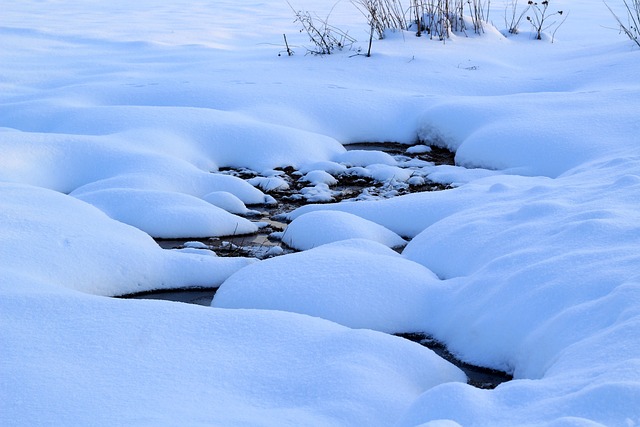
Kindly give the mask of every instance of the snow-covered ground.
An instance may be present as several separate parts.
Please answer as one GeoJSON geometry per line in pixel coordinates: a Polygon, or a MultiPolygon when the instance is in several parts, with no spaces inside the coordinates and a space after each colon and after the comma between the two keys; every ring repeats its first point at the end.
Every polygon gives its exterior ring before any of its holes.
{"type": "MultiPolygon", "coordinates": [[[[505,1],[492,2],[491,26],[482,37],[456,35],[444,44],[406,31],[374,41],[371,59],[347,50],[328,56],[305,55],[305,40],[286,1],[86,1],[25,0],[1,5],[0,36],[0,425],[478,425],[631,426],[640,424],[640,124],[640,50],[613,28],[616,24],[601,0],[550,0],[550,7],[570,14],[553,40],[533,41],[525,22],[519,35],[502,36],[505,1]],[[457,188],[388,199],[305,206],[291,213],[290,243],[306,251],[263,261],[218,257],[206,250],[162,250],[151,238],[219,236],[256,230],[243,216],[246,205],[274,202],[266,190],[283,183],[274,168],[294,165],[319,190],[332,184],[331,176],[346,168],[407,181],[424,177],[404,176],[391,156],[346,151],[343,144],[365,141],[417,143],[419,139],[456,150],[456,166],[431,166],[426,177],[457,188]],[[462,372],[420,345],[392,336],[388,332],[427,332],[466,362],[511,371],[516,379],[490,391],[467,386],[462,372]],[[114,299],[110,296],[155,289],[222,285],[210,308],[162,301],[114,299]],[[258,173],[254,185],[234,176],[213,173],[224,167],[248,168],[258,173]],[[283,32],[296,53],[290,57],[284,53],[283,32]],[[411,239],[400,255],[388,248],[404,244],[401,238],[411,239]]],[[[358,39],[353,48],[366,47],[368,24],[350,2],[337,3],[329,21],[358,39]]],[[[291,5],[326,17],[335,2],[297,0],[291,5]]],[[[620,12],[621,1],[609,1],[620,12]]]]}

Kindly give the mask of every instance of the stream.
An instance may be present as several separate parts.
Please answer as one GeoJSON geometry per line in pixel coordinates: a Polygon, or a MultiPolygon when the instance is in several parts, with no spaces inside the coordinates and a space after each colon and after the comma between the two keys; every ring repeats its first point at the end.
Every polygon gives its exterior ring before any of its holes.
{"type": "MultiPolygon", "coordinates": [[[[276,169],[278,179],[286,183],[287,188],[278,188],[270,190],[259,188],[273,198],[275,203],[256,206],[249,206],[253,213],[244,216],[262,227],[255,234],[206,238],[156,239],[157,243],[164,249],[180,249],[188,247],[213,250],[218,256],[243,256],[263,259],[295,251],[281,243],[277,233],[283,232],[288,225],[284,215],[300,207],[317,201],[310,201],[309,194],[315,195],[313,186],[301,179],[302,174],[291,167],[276,169]]],[[[418,176],[424,175],[424,182],[412,183],[376,180],[363,174],[360,167],[352,167],[343,172],[332,174],[338,183],[330,187],[331,202],[383,199],[411,193],[443,190],[452,187],[430,181],[426,178],[427,170],[438,165],[454,165],[454,152],[438,147],[428,147],[428,151],[407,152],[408,145],[396,143],[369,143],[350,144],[345,147],[349,150],[381,151],[394,157],[402,169],[408,169],[418,176]]],[[[261,177],[256,172],[245,169],[222,168],[219,173],[232,175],[248,181],[261,177]]]]}
{"type": "MultiPolygon", "coordinates": [[[[277,182],[281,185],[275,188],[260,188],[273,199],[273,203],[251,207],[251,213],[245,217],[258,224],[260,228],[256,234],[205,238],[156,239],[157,243],[164,249],[179,249],[188,248],[214,251],[217,256],[267,258],[295,252],[280,241],[279,237],[287,226],[285,214],[305,205],[318,202],[313,199],[318,193],[310,183],[301,178],[303,174],[290,167],[275,170],[273,176],[265,177],[249,170],[228,168],[222,169],[217,173],[232,175],[257,184],[277,182]]],[[[429,170],[438,165],[454,165],[454,153],[438,147],[416,146],[412,149],[406,145],[395,143],[359,143],[347,145],[347,150],[381,151],[392,156],[401,168],[409,169],[418,179],[406,182],[397,182],[393,180],[377,180],[363,172],[361,167],[352,167],[332,175],[337,181],[330,189],[321,186],[322,196],[330,202],[384,199],[410,193],[445,190],[450,186],[429,181],[427,177],[429,170]]],[[[416,342],[432,350],[467,373],[468,384],[478,388],[491,389],[512,378],[509,374],[491,369],[470,365],[458,359],[441,343],[427,335],[419,333],[400,333],[396,336],[416,342]]],[[[217,288],[193,288],[153,291],[121,296],[121,298],[165,300],[209,306],[216,292],[217,288]]]]}

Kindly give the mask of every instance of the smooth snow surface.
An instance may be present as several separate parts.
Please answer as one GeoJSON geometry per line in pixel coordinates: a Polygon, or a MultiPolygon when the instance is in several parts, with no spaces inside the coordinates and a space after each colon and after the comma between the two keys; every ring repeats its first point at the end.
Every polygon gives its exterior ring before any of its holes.
{"type": "MultiPolygon", "coordinates": [[[[353,330],[316,318],[279,312],[212,309],[171,302],[136,300],[113,300],[87,296],[39,293],[32,295],[29,289],[17,292],[3,285],[2,311],[3,341],[17,343],[29,336],[29,350],[17,346],[3,347],[3,363],[0,367],[3,400],[0,416],[3,425],[210,425],[238,426],[303,425],[391,425],[420,393],[444,382],[465,381],[465,376],[459,369],[438,357],[428,349],[399,338],[365,330],[353,330]]],[[[44,285],[31,282],[29,287],[44,285]]]]}
{"type": "MultiPolygon", "coordinates": [[[[501,25],[508,1],[493,1],[483,36],[455,34],[445,44],[410,32],[389,32],[384,40],[374,40],[370,59],[355,53],[368,45],[369,25],[351,2],[291,1],[292,7],[325,18],[358,40],[351,49],[324,56],[304,55],[310,46],[286,1],[113,1],[24,0],[3,3],[0,21],[0,425],[161,425],[640,426],[640,120],[640,50],[615,29],[615,22],[601,0],[550,0],[550,10],[563,10],[569,17],[554,35],[550,27],[541,41],[532,40],[528,22],[522,21],[519,35],[508,34],[501,25]],[[255,230],[244,208],[275,201],[267,192],[289,186],[280,168],[295,167],[310,185],[303,196],[308,201],[333,201],[330,176],[346,172],[377,180],[418,185],[430,180],[457,188],[377,200],[305,206],[290,213],[292,238],[310,250],[263,261],[220,257],[192,247],[179,251],[162,250],[150,236],[209,237],[255,230]],[[378,332],[427,331],[465,361],[512,371],[517,379],[489,391],[466,386],[461,373],[422,347],[378,332]],[[428,166],[422,174],[408,173],[402,160],[381,152],[346,150],[342,144],[383,141],[448,147],[456,152],[456,166],[428,166]],[[106,297],[147,290],[223,284],[211,308],[157,301],[120,301],[106,297]],[[379,233],[380,227],[412,240],[400,256],[379,233]],[[228,167],[250,170],[251,183],[230,175],[228,167]],[[329,223],[347,225],[342,231],[327,232],[329,223]],[[283,32],[296,55],[286,56],[283,32]],[[215,306],[259,308],[263,310],[223,309],[215,306]]],[[[610,0],[609,5],[625,19],[623,2],[610,0]]]]}

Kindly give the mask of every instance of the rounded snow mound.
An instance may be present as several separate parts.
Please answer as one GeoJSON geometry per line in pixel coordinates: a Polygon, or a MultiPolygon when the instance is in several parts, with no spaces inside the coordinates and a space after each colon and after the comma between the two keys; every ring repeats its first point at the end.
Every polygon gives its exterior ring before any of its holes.
{"type": "Polygon", "coordinates": [[[397,161],[390,155],[381,151],[359,150],[350,150],[335,156],[334,160],[339,163],[347,164],[353,166],[366,167],[375,164],[380,164],[392,166],[397,165],[397,161]]]}
{"type": "Polygon", "coordinates": [[[376,223],[346,212],[327,210],[313,211],[302,215],[290,223],[281,241],[292,248],[300,250],[306,250],[329,243],[356,238],[368,239],[392,248],[404,246],[407,242],[394,232],[376,223]]]}
{"type": "Polygon", "coordinates": [[[203,200],[228,212],[235,214],[243,215],[254,212],[247,208],[245,204],[237,196],[225,191],[214,191],[202,197],[203,200]]]}
{"type": "Polygon", "coordinates": [[[257,226],[248,220],[232,214],[203,200],[184,194],[171,192],[138,190],[132,189],[106,189],[99,191],[78,195],[77,198],[95,206],[104,212],[112,218],[135,227],[154,237],[172,238],[189,237],[204,237],[249,234],[257,231],[257,226]]]}
{"type": "Polygon", "coordinates": [[[212,306],[222,308],[249,308],[277,310],[301,313],[323,318],[354,328],[366,328],[391,333],[423,330],[424,312],[429,293],[439,282],[436,276],[428,269],[403,257],[381,244],[363,239],[353,239],[325,245],[311,250],[270,259],[247,266],[231,276],[221,285],[212,302],[212,306]]]}
{"type": "Polygon", "coordinates": [[[196,254],[165,250],[159,247],[149,235],[135,228],[112,219],[96,208],[73,197],[49,190],[20,184],[0,183],[0,269],[2,273],[2,282],[18,289],[29,281],[41,282],[57,293],[60,289],[71,289],[91,294],[108,296],[162,289],[193,287],[212,287],[220,284],[234,272],[254,261],[247,258],[221,258],[209,256],[210,251],[200,251],[196,254]],[[7,279],[11,270],[25,277],[14,282],[7,279]]]}
{"type": "Polygon", "coordinates": [[[301,181],[305,182],[309,182],[313,184],[321,184],[334,185],[338,183],[337,179],[327,172],[322,170],[314,170],[305,174],[301,181]]]}

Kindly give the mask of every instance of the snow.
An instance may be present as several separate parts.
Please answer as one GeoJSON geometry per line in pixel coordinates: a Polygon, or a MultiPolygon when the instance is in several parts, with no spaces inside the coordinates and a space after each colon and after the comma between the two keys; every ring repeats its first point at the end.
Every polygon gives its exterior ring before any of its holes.
{"type": "Polygon", "coordinates": [[[234,215],[203,200],[182,193],[129,189],[105,189],[76,196],[81,200],[96,206],[112,218],[135,227],[154,237],[170,238],[191,237],[199,237],[249,234],[257,231],[258,227],[247,219],[234,215]]]}
{"type": "Polygon", "coordinates": [[[29,350],[16,346],[4,347],[1,367],[3,396],[12,398],[10,403],[3,399],[0,419],[6,425],[80,424],[87,425],[142,424],[146,425],[196,423],[220,425],[354,425],[361,422],[382,426],[392,424],[419,393],[443,382],[464,381],[464,374],[429,351],[399,338],[364,330],[352,330],[321,319],[279,312],[213,309],[163,301],[119,300],[71,295],[24,294],[4,291],[1,314],[4,341],[16,343],[29,336],[29,350]]]}
{"type": "Polygon", "coordinates": [[[392,248],[404,246],[407,242],[395,233],[377,224],[346,212],[324,210],[308,213],[297,218],[289,224],[282,238],[283,242],[294,249],[305,250],[328,243],[355,238],[361,238],[371,240],[392,248]]]}
{"type": "Polygon", "coordinates": [[[424,315],[424,308],[431,287],[438,286],[438,279],[432,272],[416,263],[410,262],[382,244],[363,239],[351,239],[328,244],[300,253],[270,259],[241,270],[226,280],[218,290],[212,302],[212,307],[233,308],[254,308],[297,312],[323,318],[354,328],[367,328],[391,333],[413,331],[424,315]]]}
{"type": "Polygon", "coordinates": [[[420,145],[415,145],[408,148],[407,148],[406,152],[409,153],[427,153],[432,151],[431,147],[427,146],[428,145],[418,144],[420,145]]]}
{"type": "Polygon", "coordinates": [[[248,209],[244,203],[235,195],[226,191],[214,191],[207,194],[202,197],[203,200],[210,203],[215,206],[221,208],[230,213],[242,215],[248,215],[257,214],[257,211],[248,209]]]}
{"type": "Polygon", "coordinates": [[[338,181],[330,174],[323,170],[313,170],[304,175],[301,179],[303,181],[308,182],[312,184],[325,184],[329,186],[337,184],[338,181]]]}
{"type": "MultiPolygon", "coordinates": [[[[299,32],[287,2],[182,1],[86,2],[25,0],[5,3],[0,21],[0,260],[0,425],[130,424],[488,426],[537,425],[639,425],[640,238],[639,55],[637,47],[616,31],[613,19],[601,0],[549,2],[570,15],[552,39],[533,40],[526,22],[517,36],[500,34],[505,2],[491,2],[491,25],[481,37],[458,34],[443,43],[404,31],[374,41],[371,59],[347,50],[327,56],[305,55],[308,39],[299,32]],[[385,199],[304,206],[287,215],[293,220],[286,234],[309,250],[261,261],[218,257],[193,245],[183,250],[162,250],[150,236],[190,238],[235,234],[259,227],[243,218],[246,206],[274,203],[268,192],[290,185],[278,169],[296,167],[311,185],[302,196],[320,202],[333,201],[330,176],[345,173],[417,185],[426,178],[456,188],[385,199]],[[385,333],[428,332],[465,361],[511,371],[516,379],[490,391],[466,385],[461,373],[423,347],[385,333]],[[343,143],[397,141],[418,152],[433,144],[455,150],[455,167],[412,163],[414,170],[386,153],[345,149],[343,143]],[[148,290],[220,286],[212,308],[160,301],[118,300],[109,297],[148,290]],[[412,240],[399,255],[381,243],[380,227],[412,240]],[[229,167],[255,171],[252,184],[226,172],[229,167]],[[283,32],[296,54],[289,58],[284,52],[283,32]],[[327,231],[341,222],[349,227],[333,235],[327,231]]],[[[370,28],[350,2],[339,2],[330,13],[330,24],[347,29],[365,49],[370,28]]],[[[313,0],[298,0],[293,7],[326,16],[335,4],[313,0]]],[[[616,12],[625,13],[621,2],[609,2],[616,12]]]]}
{"type": "Polygon", "coordinates": [[[251,258],[214,258],[203,254],[195,255],[163,250],[146,234],[138,229],[111,219],[94,207],[77,199],[46,189],[21,184],[1,183],[2,194],[0,214],[1,239],[0,250],[3,274],[2,282],[3,288],[15,292],[24,286],[29,287],[31,282],[42,282],[55,289],[69,289],[99,295],[119,295],[165,288],[202,287],[216,286],[237,270],[251,263],[251,258]],[[17,279],[10,278],[17,273],[17,279]]]}
{"type": "Polygon", "coordinates": [[[376,164],[392,166],[396,165],[396,162],[391,155],[380,151],[356,150],[351,150],[334,157],[334,161],[351,166],[357,166],[364,167],[376,164]]]}
{"type": "Polygon", "coordinates": [[[289,185],[284,179],[277,176],[271,176],[267,177],[255,177],[248,180],[249,183],[266,191],[285,190],[289,189],[289,185]]]}

